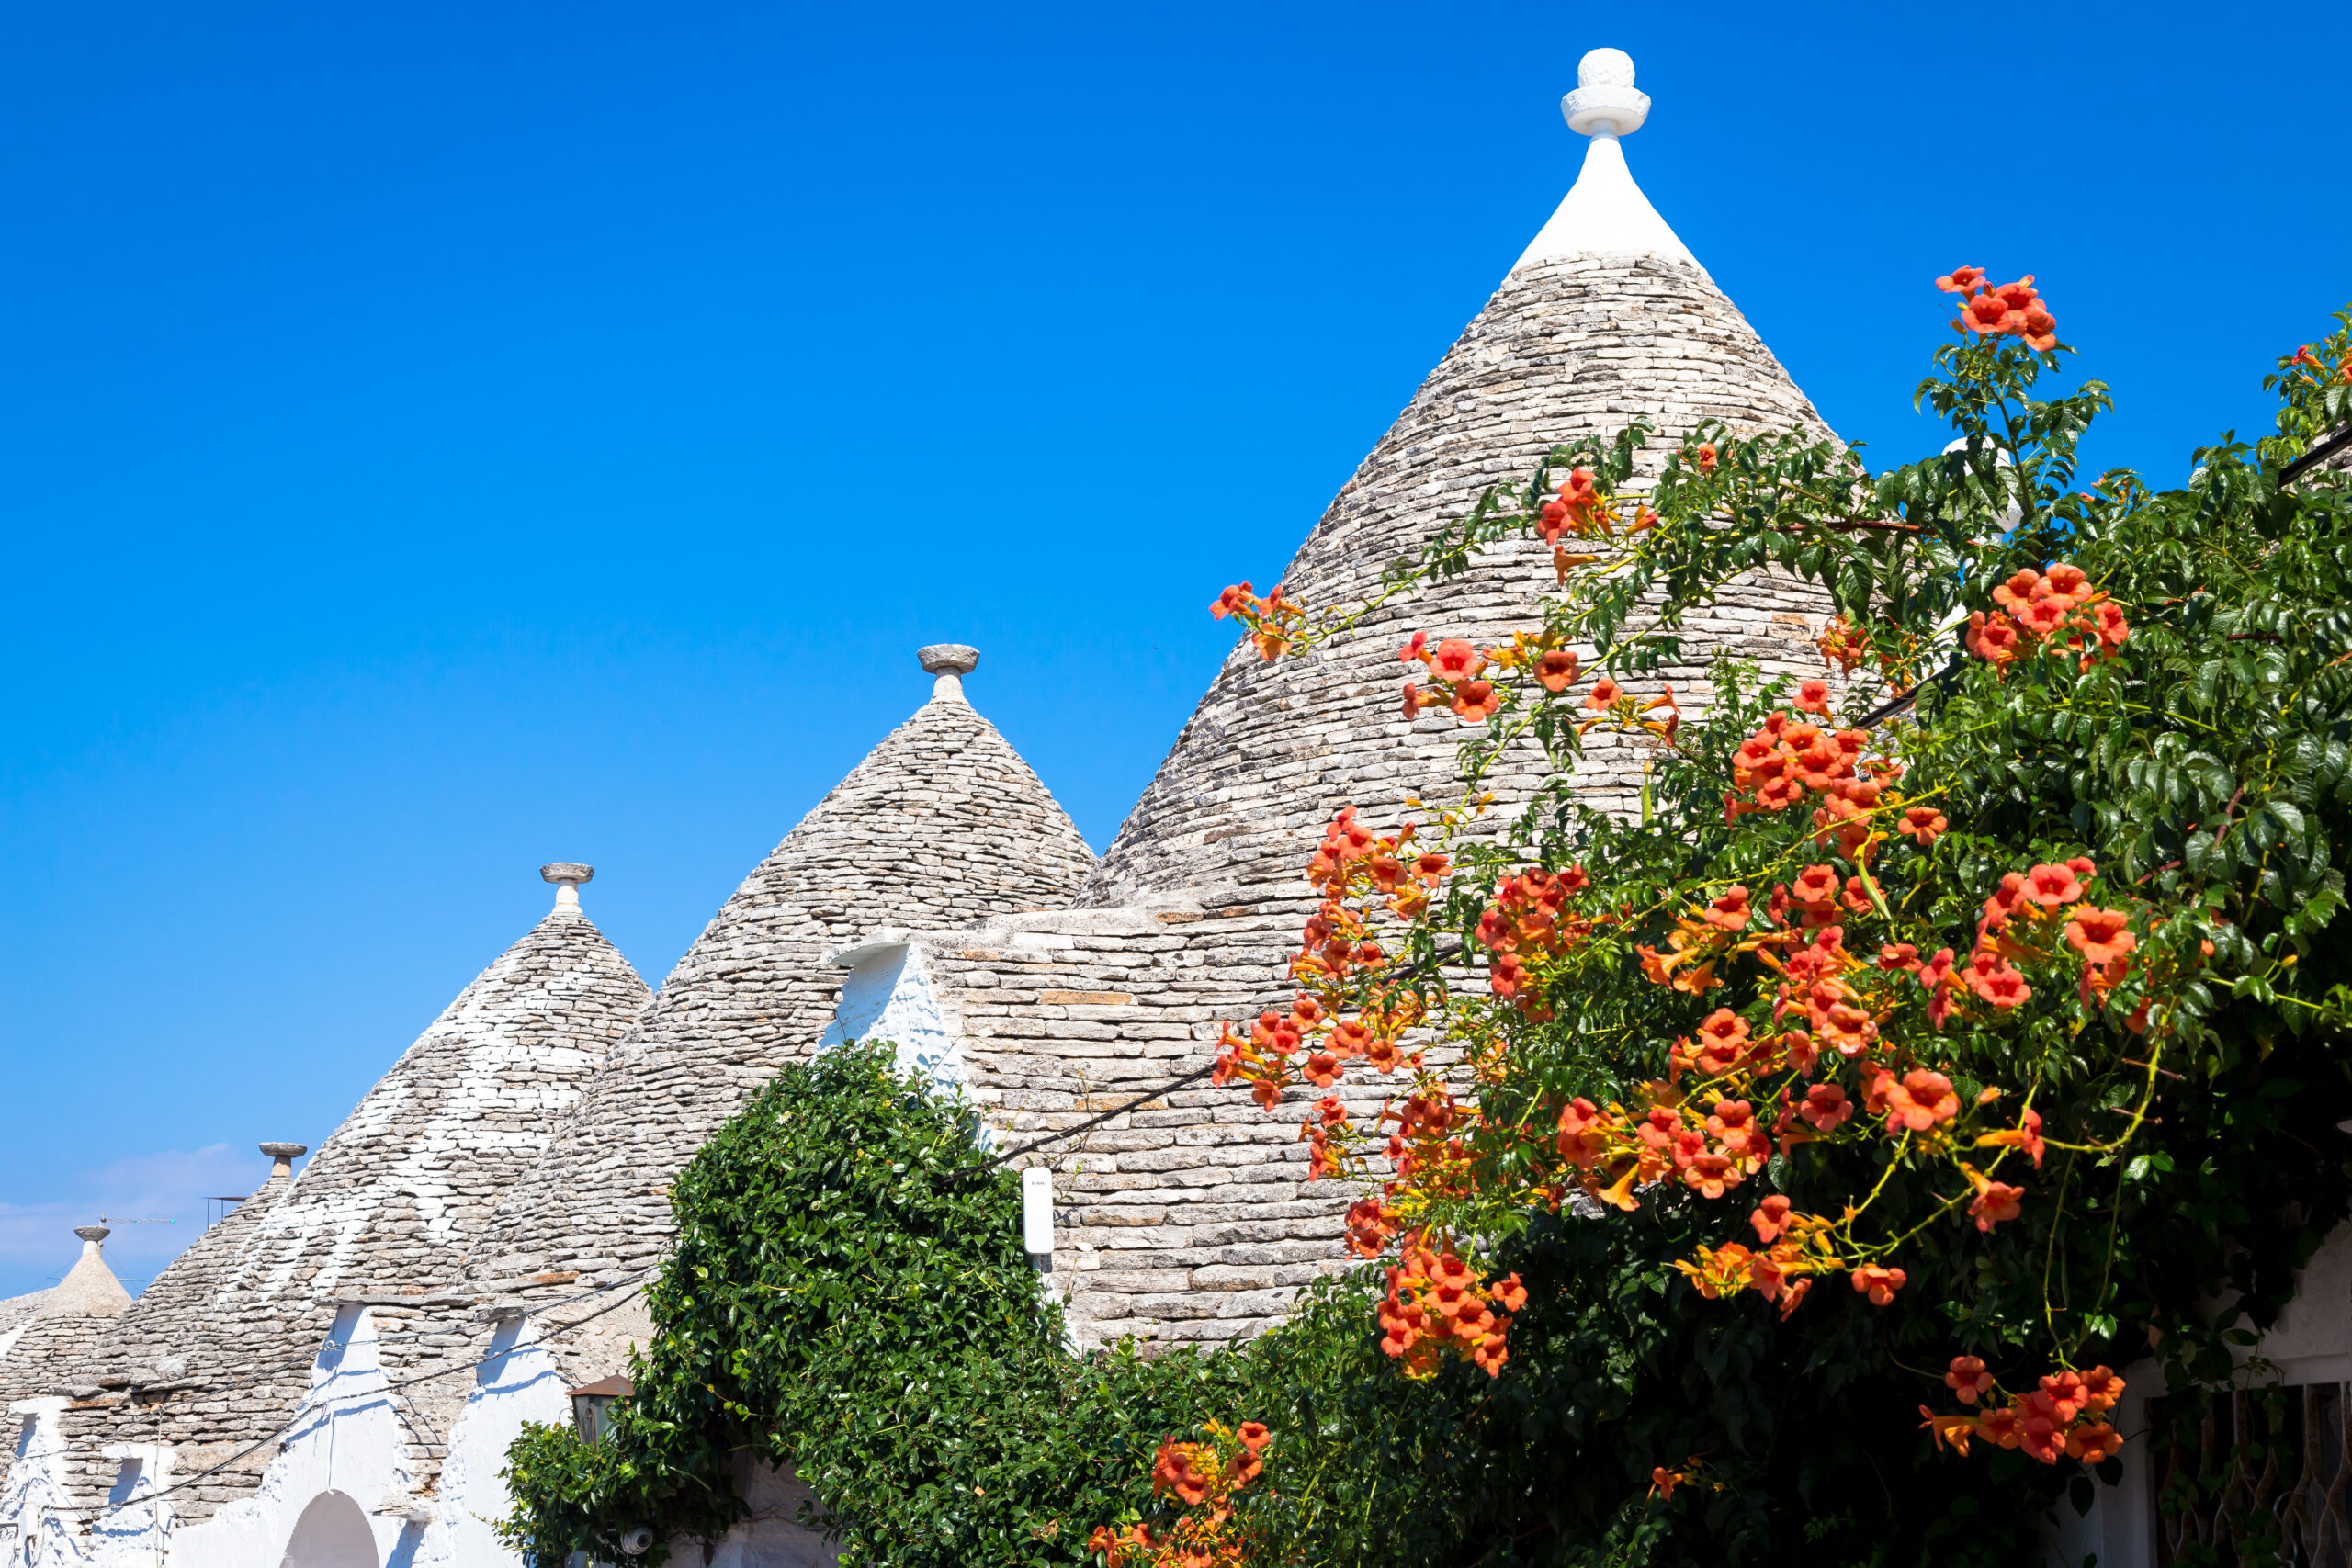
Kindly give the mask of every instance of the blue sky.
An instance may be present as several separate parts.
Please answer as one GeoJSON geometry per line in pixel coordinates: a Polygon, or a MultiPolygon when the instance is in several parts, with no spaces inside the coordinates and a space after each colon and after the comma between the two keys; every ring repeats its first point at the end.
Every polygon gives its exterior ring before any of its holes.
{"type": "Polygon", "coordinates": [[[911,649],[953,638],[984,649],[969,692],[1102,846],[1150,774],[1227,645],[1203,606],[1229,580],[1273,581],[1295,543],[1566,190],[1582,151],[1555,108],[1586,48],[1627,48],[1656,108],[1627,151],[1637,179],[1838,430],[1892,462],[1939,442],[1908,402],[1946,312],[1927,279],[1962,262],[2038,275],[2069,339],[2121,401],[2090,456],[2176,479],[2193,443],[2264,421],[2259,376],[2352,295],[2352,233],[2325,167],[2342,118],[2352,14],[2341,6],[2052,7],[2019,14],[1871,6],[934,6],[92,4],[0,15],[0,506],[7,535],[1,738],[0,1294],[53,1280],[96,1214],[175,1222],[122,1227],[109,1255],[140,1282],[200,1227],[204,1196],[256,1184],[261,1138],[320,1140],[453,994],[545,909],[542,861],[594,862],[589,912],[657,982],[745,871],[928,690],[911,649]]]}

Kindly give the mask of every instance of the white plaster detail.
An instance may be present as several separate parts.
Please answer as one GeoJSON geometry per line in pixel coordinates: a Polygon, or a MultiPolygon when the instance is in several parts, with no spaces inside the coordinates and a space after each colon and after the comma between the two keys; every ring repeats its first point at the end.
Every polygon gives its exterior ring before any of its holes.
{"type": "Polygon", "coordinates": [[[1635,133],[1645,122],[1650,105],[1649,96],[1634,88],[1635,71],[1631,56],[1622,51],[1605,47],[1589,51],[1578,63],[1578,87],[1563,96],[1562,112],[1571,129],[1581,134],[1623,136],[1635,133]]]}
{"type": "MultiPolygon", "coordinates": [[[[204,1523],[172,1534],[166,1568],[249,1568],[288,1561],[317,1562],[324,1568],[413,1561],[420,1524],[370,1510],[384,1499],[409,1495],[414,1474],[397,1398],[380,1364],[374,1315],[362,1304],[342,1305],[312,1367],[310,1391],[253,1495],[229,1504],[204,1523]],[[364,1529],[373,1557],[361,1559],[356,1529],[364,1529]],[[305,1551],[293,1555],[298,1539],[305,1551]]],[[[153,1562],[153,1541],[143,1540],[148,1558],[128,1557],[125,1562],[153,1562]]]]}
{"type": "Polygon", "coordinates": [[[827,963],[849,969],[834,1015],[817,1044],[820,1051],[866,1038],[888,1040],[894,1045],[896,1069],[904,1076],[926,1077],[943,1094],[963,1096],[969,1081],[966,1066],[916,947],[901,933],[888,932],[830,955],[827,963]]]}
{"type": "MultiPolygon", "coordinates": [[[[513,1503],[503,1476],[507,1450],[527,1422],[557,1423],[570,1419],[564,1380],[528,1318],[514,1314],[499,1323],[449,1440],[435,1492],[415,1495],[410,1441],[379,1359],[372,1314],[353,1303],[342,1308],[313,1368],[311,1395],[254,1493],[199,1525],[174,1531],[170,1506],[142,1501],[171,1483],[169,1445],[113,1445],[103,1451],[122,1463],[113,1493],[84,1540],[88,1554],[77,1548],[71,1517],[61,1520],[51,1554],[30,1560],[43,1567],[86,1562],[93,1568],[252,1568],[255,1563],[396,1564],[405,1568],[511,1568],[518,1560],[493,1531],[513,1503]]],[[[25,1427],[0,1517],[23,1517],[42,1500],[30,1495],[63,1461],[56,1418],[65,1399],[20,1404],[25,1427]]],[[[0,1568],[16,1568],[16,1561],[0,1553],[0,1568]]]]}
{"type": "Polygon", "coordinates": [[[92,1522],[87,1542],[89,1559],[96,1564],[130,1568],[130,1564],[154,1562],[157,1537],[168,1540],[175,1513],[170,1498],[158,1496],[173,1484],[173,1446],[167,1443],[119,1443],[102,1446],[101,1457],[117,1461],[117,1470],[104,1507],[92,1522]]]}
{"type": "Polygon", "coordinates": [[[1618,138],[1637,130],[1648,117],[1649,96],[1634,90],[1632,60],[1618,50],[1591,51],[1578,66],[1579,87],[1563,98],[1563,113],[1574,130],[1591,138],[1577,181],[1510,271],[1515,272],[1582,255],[1652,254],[1698,266],[1696,259],[1646,198],[1631,175],[1618,138]]]}
{"type": "Polygon", "coordinates": [[[70,1402],[62,1397],[47,1396],[15,1402],[8,1409],[18,1424],[5,1492],[0,1492],[0,1518],[17,1522],[20,1530],[8,1568],[61,1568],[82,1562],[77,1535],[78,1517],[69,1506],[67,1447],[60,1421],[70,1402]]]}
{"type": "Polygon", "coordinates": [[[515,1314],[500,1321],[460,1416],[451,1430],[434,1508],[413,1560],[414,1568],[477,1568],[514,1562],[514,1556],[497,1539],[492,1524],[507,1514],[513,1502],[503,1475],[508,1449],[527,1421],[556,1425],[571,1418],[565,1381],[530,1319],[515,1314]]]}

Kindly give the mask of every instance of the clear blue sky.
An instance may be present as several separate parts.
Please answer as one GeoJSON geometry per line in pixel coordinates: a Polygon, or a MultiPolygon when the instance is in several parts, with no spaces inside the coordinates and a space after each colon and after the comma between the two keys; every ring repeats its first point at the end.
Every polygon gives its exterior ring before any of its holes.
{"type": "Polygon", "coordinates": [[[1907,401],[1946,312],[1926,281],[1960,262],[2038,274],[2063,326],[2122,402],[2092,455],[2175,479],[2194,442],[2262,421],[2259,375],[2352,294],[2352,242],[2334,166],[2352,18],[2343,5],[2041,8],[1510,6],[873,6],[95,3],[0,17],[0,479],[7,537],[0,765],[0,1294],[48,1282],[96,1213],[178,1223],[123,1227],[109,1253],[135,1283],[194,1235],[206,1194],[251,1189],[264,1137],[319,1141],[452,995],[545,909],[542,861],[594,862],[590,913],[657,982],[748,868],[927,691],[910,649],[952,637],[985,650],[969,692],[1102,846],[1161,757],[1227,645],[1202,609],[1226,581],[1266,581],[1565,192],[1582,150],[1555,108],[1586,48],[1629,49],[1657,107],[1628,152],[1638,180],[1839,431],[1893,461],[1939,440],[1907,401]]]}

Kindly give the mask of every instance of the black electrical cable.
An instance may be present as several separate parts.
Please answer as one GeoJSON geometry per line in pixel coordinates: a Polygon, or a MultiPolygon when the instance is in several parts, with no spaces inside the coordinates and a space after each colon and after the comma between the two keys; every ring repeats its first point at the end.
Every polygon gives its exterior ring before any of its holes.
{"type": "Polygon", "coordinates": [[[1046,1136],[1001,1154],[980,1163],[948,1173],[944,1179],[958,1179],[999,1168],[1012,1160],[1076,1135],[1136,1109],[1173,1089],[1199,1080],[1216,1072],[1218,1063],[1214,1062],[1170,1080],[1117,1107],[1076,1124],[1055,1131],[1046,1136]]]}

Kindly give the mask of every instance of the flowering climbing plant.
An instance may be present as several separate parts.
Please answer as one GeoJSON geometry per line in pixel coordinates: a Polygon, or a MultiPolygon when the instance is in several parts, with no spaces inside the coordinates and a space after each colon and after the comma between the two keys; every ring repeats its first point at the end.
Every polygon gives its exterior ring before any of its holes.
{"type": "Polygon", "coordinates": [[[1101,1554],[1109,1568],[1219,1568],[1246,1562],[1255,1542],[1236,1518],[1237,1495],[1261,1477],[1272,1434],[1262,1422],[1244,1421],[1235,1427],[1213,1419],[1203,1423],[1193,1439],[1163,1438],[1155,1453],[1150,1483],[1155,1499],[1176,1511],[1163,1529],[1136,1518],[1118,1529],[1098,1525],[1088,1541],[1089,1551],[1101,1554]]]}
{"type": "MultiPolygon", "coordinates": [[[[1408,1379],[1462,1361],[1502,1379],[1529,1289],[1491,1259],[1533,1221],[1600,1226],[1670,1208],[1704,1235],[1670,1262],[1682,1289],[1800,1332],[1817,1314],[1916,1381],[1922,1444],[2099,1469],[2119,1453],[2120,1365],[2158,1355],[2176,1390],[2240,1363],[2312,1245],[2345,1210],[2352,987],[2339,932],[2352,744],[2352,491],[2324,457],[2352,412],[2352,326],[2278,361],[2277,435],[2202,449],[2185,489],[2079,472],[2078,445],[2109,395],[2096,380],[2042,396],[2068,352],[2032,276],[2002,286],[1964,266],[1934,282],[1959,308],[1918,400],[1951,424],[1947,451],[1888,469],[1808,429],[1748,435],[1706,422],[1660,456],[1646,422],[1551,450],[1521,488],[1493,491],[1359,604],[1313,606],[1238,584],[1216,601],[1267,660],[1307,657],[1339,633],[1400,626],[1400,719],[1459,731],[1464,792],[1382,821],[1342,808],[1300,859],[1319,901],[1290,961],[1293,1003],[1226,1027],[1217,1076],[1301,1126],[1313,1177],[1356,1184],[1348,1244],[1385,1269],[1380,1345],[1408,1379]],[[1548,546],[1521,631],[1492,646],[1406,620],[1411,590],[1511,536],[1548,546]],[[1810,649],[1770,667],[1687,651],[1688,620],[1761,573],[1810,581],[1822,598],[1810,649]],[[1487,780],[1505,758],[1542,762],[1532,798],[1499,807],[1487,780]],[[1390,1088],[1376,1116],[1357,1117],[1338,1091],[1352,1075],[1390,1088]],[[1595,774],[1624,784],[1618,810],[1591,801],[1595,774]]],[[[1655,1506],[1689,1481],[1732,1476],[1736,1460],[1696,1455],[1652,1476],[1655,1506]]]]}

